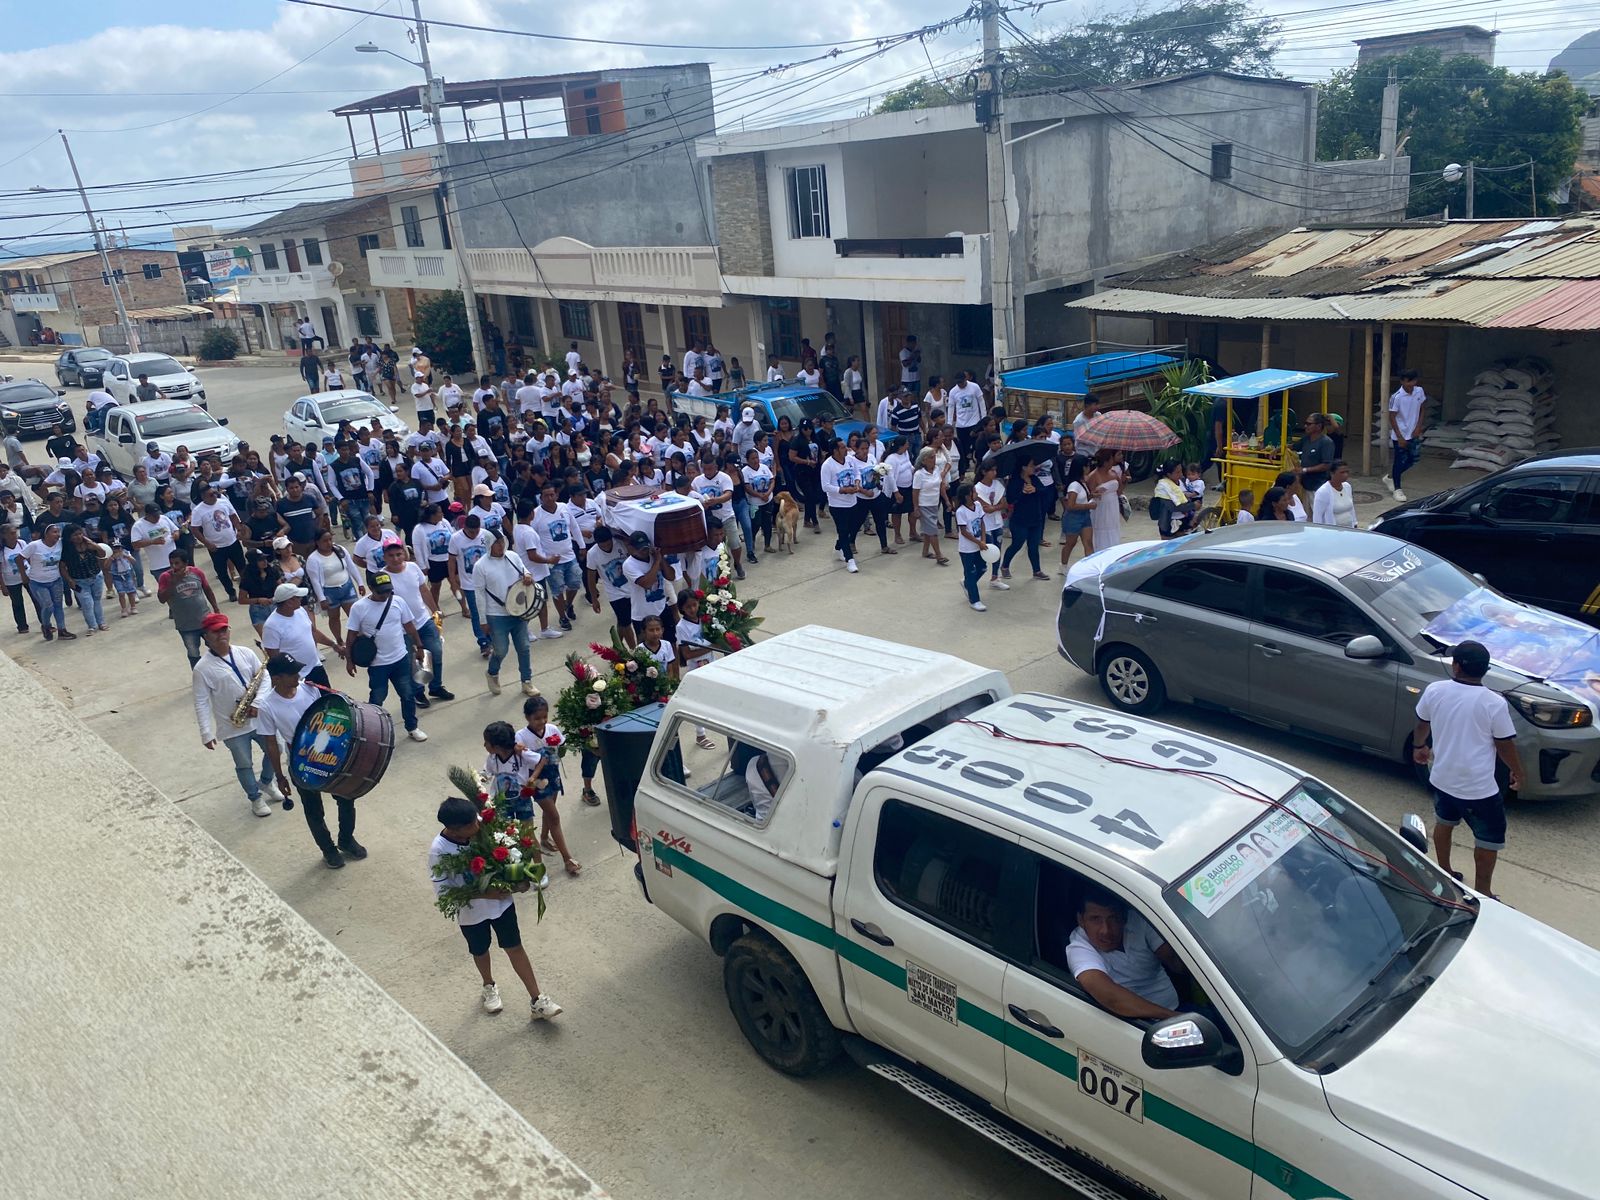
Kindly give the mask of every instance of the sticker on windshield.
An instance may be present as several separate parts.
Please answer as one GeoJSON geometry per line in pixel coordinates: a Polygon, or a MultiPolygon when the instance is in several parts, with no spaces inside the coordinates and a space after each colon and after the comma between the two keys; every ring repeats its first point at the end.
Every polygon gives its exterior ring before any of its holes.
{"type": "Polygon", "coordinates": [[[957,1010],[957,989],[955,984],[936,975],[919,965],[908,960],[906,964],[906,989],[908,998],[912,1004],[953,1025],[958,1025],[957,1010]]]}
{"type": "Polygon", "coordinates": [[[1254,830],[1221,851],[1180,887],[1180,894],[1204,917],[1209,918],[1305,836],[1309,825],[1322,825],[1332,815],[1321,806],[1297,795],[1286,803],[1292,812],[1276,810],[1254,830]]]}
{"type": "Polygon", "coordinates": [[[1380,585],[1392,584],[1426,565],[1423,559],[1410,548],[1402,548],[1398,553],[1374,562],[1353,573],[1354,578],[1380,585]]]}

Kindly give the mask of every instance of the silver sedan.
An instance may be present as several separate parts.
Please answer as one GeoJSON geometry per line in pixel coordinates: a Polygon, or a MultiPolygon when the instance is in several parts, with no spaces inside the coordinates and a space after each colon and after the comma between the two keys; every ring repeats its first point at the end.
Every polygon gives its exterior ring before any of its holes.
{"type": "MultiPolygon", "coordinates": [[[[1220,709],[1268,726],[1299,733],[1409,764],[1417,698],[1429,683],[1449,677],[1448,645],[1422,631],[1439,615],[1486,586],[1439,556],[1378,533],[1292,523],[1258,523],[1163,542],[1108,550],[1074,566],[1064,589],[1057,624],[1059,653],[1080,669],[1097,677],[1113,706],[1146,715],[1170,699],[1220,709]]],[[[1600,733],[1591,699],[1496,661],[1484,683],[1507,696],[1525,769],[1521,798],[1551,799],[1600,794],[1600,733]]],[[[1543,613],[1502,598],[1505,609],[1543,613]]]]}

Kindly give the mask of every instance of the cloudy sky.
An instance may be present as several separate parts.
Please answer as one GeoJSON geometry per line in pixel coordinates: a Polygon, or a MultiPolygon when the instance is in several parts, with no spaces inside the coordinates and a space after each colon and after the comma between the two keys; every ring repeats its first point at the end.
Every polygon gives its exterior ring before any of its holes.
{"type": "MultiPolygon", "coordinates": [[[[349,144],[343,120],[328,111],[339,104],[417,82],[421,73],[389,56],[353,52],[368,40],[414,58],[405,23],[390,18],[410,11],[410,0],[337,0],[351,12],[274,0],[159,0],[135,8],[121,0],[73,0],[68,4],[9,5],[0,71],[5,121],[0,124],[0,260],[80,241],[87,228],[74,193],[29,193],[28,188],[68,189],[73,184],[56,128],[67,129],[98,214],[135,244],[163,242],[172,223],[236,225],[293,203],[347,193],[349,144]]],[[[436,72],[454,80],[707,60],[719,84],[718,117],[723,124],[760,126],[860,112],[891,87],[977,53],[979,31],[970,23],[875,55],[865,40],[912,30],[958,15],[958,0],[813,0],[802,6],[733,0],[704,0],[692,5],[620,0],[603,5],[554,5],[545,0],[422,0],[427,18],[597,40],[590,44],[436,27],[430,40],[436,72]],[[809,63],[835,40],[847,54],[809,63]],[[757,73],[790,63],[776,76],[757,73]]],[[[1258,7],[1283,19],[1285,44],[1277,68],[1293,78],[1316,79],[1354,60],[1354,37],[1469,21],[1502,29],[1497,61],[1516,70],[1540,69],[1572,39],[1600,22],[1564,0],[1325,0],[1258,0],[1258,7]]],[[[1017,9],[1013,18],[1026,29],[1045,32],[1085,17],[1131,7],[1120,0],[1049,0],[1034,10],[1017,9]]]]}

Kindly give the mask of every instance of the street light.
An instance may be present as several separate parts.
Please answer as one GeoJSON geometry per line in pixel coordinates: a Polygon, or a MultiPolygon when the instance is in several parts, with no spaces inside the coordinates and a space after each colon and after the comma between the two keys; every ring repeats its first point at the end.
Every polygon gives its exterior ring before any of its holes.
{"type": "MultiPolygon", "coordinates": [[[[1442,170],[1442,178],[1449,183],[1456,183],[1466,178],[1466,219],[1474,219],[1475,181],[1475,164],[1470,162],[1464,166],[1458,163],[1451,162],[1442,170]]],[[[1448,206],[1446,206],[1446,215],[1448,220],[1448,206]]]]}
{"type": "Polygon", "coordinates": [[[473,374],[478,374],[477,363],[485,373],[490,369],[491,360],[479,326],[476,294],[465,252],[464,240],[458,216],[450,199],[447,179],[448,160],[441,108],[444,96],[444,81],[433,76],[428,48],[428,32],[420,10],[420,0],[411,0],[421,61],[417,62],[370,42],[357,45],[354,50],[361,53],[385,53],[423,71],[426,80],[421,99],[431,119],[437,152],[438,195],[449,230],[465,306],[473,355],[477,361],[473,374]]]}

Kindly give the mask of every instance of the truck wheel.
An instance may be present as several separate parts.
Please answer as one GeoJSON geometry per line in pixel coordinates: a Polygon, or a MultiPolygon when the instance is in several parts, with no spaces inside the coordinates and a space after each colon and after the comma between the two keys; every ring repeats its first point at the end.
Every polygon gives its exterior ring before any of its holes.
{"type": "Polygon", "coordinates": [[[765,1061],[782,1072],[796,1076],[809,1076],[821,1070],[835,1059],[841,1050],[841,1040],[801,968],[787,951],[764,935],[747,934],[735,940],[724,957],[724,983],[731,1010],[746,1038],[765,1061]]]}
{"type": "Polygon", "coordinates": [[[1114,706],[1124,711],[1144,715],[1160,710],[1166,699],[1164,682],[1158,670],[1146,655],[1128,646],[1117,645],[1102,652],[1098,674],[1103,691],[1114,706]]]}

